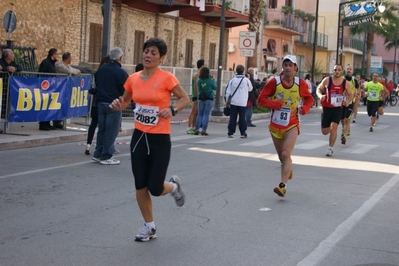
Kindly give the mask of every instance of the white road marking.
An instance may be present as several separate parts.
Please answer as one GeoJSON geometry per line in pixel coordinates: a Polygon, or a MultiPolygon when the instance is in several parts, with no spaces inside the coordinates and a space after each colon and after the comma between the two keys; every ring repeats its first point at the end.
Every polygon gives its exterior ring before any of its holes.
{"type": "MultiPolygon", "coordinates": [[[[317,248],[313,250],[310,254],[297,264],[299,266],[314,266],[319,265],[326,256],[331,252],[338,242],[348,235],[348,234],[375,205],[386,195],[388,191],[398,183],[399,179],[399,166],[372,162],[349,160],[345,160],[326,158],[317,158],[318,162],[317,167],[334,168],[365,171],[389,173],[396,174],[382,186],[358,209],[346,220],[337,227],[334,232],[319,244],[317,248]]],[[[276,154],[245,152],[237,152],[218,150],[195,148],[191,148],[188,150],[211,153],[262,159],[274,161],[278,161],[278,158],[276,154]]],[[[302,156],[292,156],[292,159],[296,164],[314,166],[312,157],[302,156]]]]}
{"type": "Polygon", "coordinates": [[[225,137],[221,137],[212,139],[208,139],[210,138],[205,136],[203,138],[205,139],[198,141],[197,141],[193,143],[200,144],[213,144],[229,141],[234,140],[234,138],[228,138],[227,135],[225,137]]]}
{"type": "Polygon", "coordinates": [[[297,144],[295,145],[295,149],[310,150],[318,148],[324,146],[328,147],[328,141],[315,140],[311,140],[303,143],[297,144]]]}
{"type": "Polygon", "coordinates": [[[313,250],[310,254],[297,264],[297,266],[312,266],[319,265],[323,260],[332,250],[338,242],[348,235],[348,234],[362,219],[387,193],[390,189],[396,185],[399,180],[399,174],[396,174],[389,180],[376,192],[358,209],[346,220],[337,227],[334,232],[319,244],[317,248],[313,250]]]}
{"type": "Polygon", "coordinates": [[[265,139],[254,141],[243,143],[239,145],[241,146],[254,146],[256,147],[269,145],[273,143],[272,139],[270,138],[266,138],[268,139],[265,139]]]}
{"type": "Polygon", "coordinates": [[[356,144],[354,145],[349,147],[342,150],[342,152],[356,154],[363,154],[367,153],[373,149],[379,146],[379,145],[361,144],[356,144]]]}

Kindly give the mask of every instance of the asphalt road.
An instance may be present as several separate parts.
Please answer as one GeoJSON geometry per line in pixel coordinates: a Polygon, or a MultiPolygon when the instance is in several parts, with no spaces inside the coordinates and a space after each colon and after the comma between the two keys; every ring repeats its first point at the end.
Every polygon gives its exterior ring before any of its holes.
{"type": "Polygon", "coordinates": [[[279,198],[272,190],[279,182],[280,165],[270,138],[267,120],[254,121],[257,127],[248,129],[249,139],[240,139],[237,133],[233,139],[227,139],[227,125],[222,123],[210,123],[207,137],[185,134],[186,124],[172,126],[172,155],[168,175],[176,174],[180,176],[187,194],[186,204],[180,208],[176,207],[171,196],[152,198],[158,239],[145,243],[134,242],[134,237],[143,223],[135,198],[135,191],[130,165],[128,137],[118,138],[116,147],[122,151],[116,156],[122,163],[117,166],[106,166],[95,163],[84,152],[83,143],[72,143],[18,150],[0,151],[0,265],[58,265],[164,265],[273,265],[329,266],[344,265],[399,265],[399,233],[398,226],[399,184],[399,146],[397,142],[399,107],[387,107],[372,133],[368,132],[369,119],[362,108],[356,124],[351,124],[351,133],[346,145],[341,145],[338,138],[332,159],[325,156],[329,139],[320,133],[320,113],[312,113],[302,118],[303,124],[293,155],[294,177],[288,184],[286,198],[279,198]]]}

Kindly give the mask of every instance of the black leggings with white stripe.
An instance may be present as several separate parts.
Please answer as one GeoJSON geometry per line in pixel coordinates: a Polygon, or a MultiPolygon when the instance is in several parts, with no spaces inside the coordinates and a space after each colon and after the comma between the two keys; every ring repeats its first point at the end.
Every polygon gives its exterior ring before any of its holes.
{"type": "Polygon", "coordinates": [[[171,151],[171,142],[169,134],[149,134],[136,129],[135,129],[133,133],[130,146],[131,150],[131,164],[134,177],[136,191],[147,187],[151,195],[155,196],[159,196],[163,193],[165,179],[170,159],[171,151]]]}

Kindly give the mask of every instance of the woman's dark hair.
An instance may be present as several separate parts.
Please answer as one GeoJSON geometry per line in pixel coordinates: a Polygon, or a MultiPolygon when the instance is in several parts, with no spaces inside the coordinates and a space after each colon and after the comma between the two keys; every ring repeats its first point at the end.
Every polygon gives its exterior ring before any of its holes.
{"type": "Polygon", "coordinates": [[[151,38],[146,41],[143,46],[143,51],[149,47],[154,46],[158,48],[159,52],[161,57],[165,55],[166,55],[167,51],[167,46],[164,40],[160,39],[161,38],[157,38],[153,37],[155,38],[151,38]]]}
{"type": "Polygon", "coordinates": [[[210,78],[210,69],[208,67],[204,67],[200,70],[199,77],[199,78],[203,79],[210,78]]]}
{"type": "Polygon", "coordinates": [[[144,69],[144,67],[142,63],[138,63],[135,68],[135,72],[136,72],[140,71],[144,69]]]}
{"type": "Polygon", "coordinates": [[[48,53],[48,57],[51,57],[52,55],[57,53],[57,49],[55,48],[51,48],[48,53]]]}
{"type": "Polygon", "coordinates": [[[306,80],[310,80],[310,74],[306,74],[305,79],[306,80]]]}
{"type": "Polygon", "coordinates": [[[111,61],[110,56],[108,55],[103,58],[102,59],[98,68],[99,69],[100,69],[102,65],[111,61]]]}

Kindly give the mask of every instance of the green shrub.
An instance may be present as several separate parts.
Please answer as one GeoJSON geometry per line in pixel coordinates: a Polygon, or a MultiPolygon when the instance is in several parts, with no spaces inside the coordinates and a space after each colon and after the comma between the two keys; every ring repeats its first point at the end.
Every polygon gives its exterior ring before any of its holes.
{"type": "Polygon", "coordinates": [[[257,106],[253,109],[253,113],[269,113],[270,111],[269,109],[264,107],[257,106]]]}

